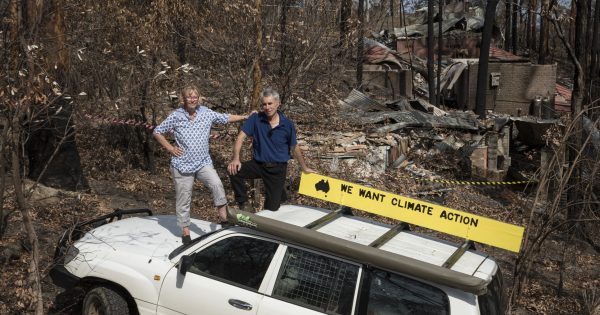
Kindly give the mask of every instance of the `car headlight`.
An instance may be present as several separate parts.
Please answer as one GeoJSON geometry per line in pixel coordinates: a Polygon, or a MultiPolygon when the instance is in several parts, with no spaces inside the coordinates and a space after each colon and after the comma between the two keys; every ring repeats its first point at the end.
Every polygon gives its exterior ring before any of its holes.
{"type": "Polygon", "coordinates": [[[67,249],[67,250],[64,257],[64,265],[68,264],[71,261],[79,254],[79,249],[72,245],[67,249]]]}

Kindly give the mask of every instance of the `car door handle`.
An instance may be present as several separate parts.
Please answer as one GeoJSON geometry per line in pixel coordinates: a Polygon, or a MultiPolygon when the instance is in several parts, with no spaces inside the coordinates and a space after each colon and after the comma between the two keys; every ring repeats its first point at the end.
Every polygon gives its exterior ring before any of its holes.
{"type": "Polygon", "coordinates": [[[245,310],[250,310],[252,309],[252,305],[246,302],[234,299],[229,299],[228,301],[230,305],[231,305],[237,308],[245,310]]]}

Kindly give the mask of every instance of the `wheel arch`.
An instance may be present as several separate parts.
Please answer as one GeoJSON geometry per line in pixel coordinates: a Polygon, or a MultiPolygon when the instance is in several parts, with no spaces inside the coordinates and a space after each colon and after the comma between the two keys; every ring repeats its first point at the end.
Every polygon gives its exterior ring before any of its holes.
{"type": "Polygon", "coordinates": [[[86,294],[91,290],[96,287],[103,286],[108,287],[117,291],[122,294],[126,301],[129,307],[130,314],[135,315],[139,315],[138,306],[136,300],[126,288],[118,283],[106,279],[95,277],[90,276],[81,279],[78,286],[84,290],[86,294]]]}
{"type": "Polygon", "coordinates": [[[160,267],[156,270],[151,270],[147,268],[138,261],[133,261],[127,264],[120,261],[110,260],[106,260],[96,266],[93,271],[86,275],[89,277],[94,277],[103,279],[117,284],[126,289],[133,298],[145,301],[153,304],[157,303],[162,281],[158,280],[154,280],[153,274],[158,275],[164,274],[164,270],[160,267]],[[141,266],[137,270],[134,266],[141,266]]]}

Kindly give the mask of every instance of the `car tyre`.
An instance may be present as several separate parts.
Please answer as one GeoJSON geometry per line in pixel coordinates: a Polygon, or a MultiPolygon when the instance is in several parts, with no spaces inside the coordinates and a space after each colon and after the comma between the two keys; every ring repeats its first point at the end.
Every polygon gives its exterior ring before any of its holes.
{"type": "Polygon", "coordinates": [[[82,314],[87,315],[99,315],[122,314],[130,314],[127,299],[121,291],[111,286],[97,286],[87,292],[83,302],[83,307],[82,314]]]}

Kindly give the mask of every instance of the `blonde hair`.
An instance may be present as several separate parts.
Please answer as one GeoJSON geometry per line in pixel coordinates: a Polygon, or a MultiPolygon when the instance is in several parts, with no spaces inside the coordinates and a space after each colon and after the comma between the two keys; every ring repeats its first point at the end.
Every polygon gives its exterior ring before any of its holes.
{"type": "Polygon", "coordinates": [[[188,85],[181,89],[180,98],[180,103],[183,104],[184,104],[184,100],[185,96],[191,94],[193,91],[199,98],[200,100],[201,96],[198,89],[195,85],[188,85]]]}

